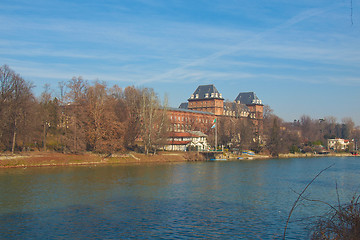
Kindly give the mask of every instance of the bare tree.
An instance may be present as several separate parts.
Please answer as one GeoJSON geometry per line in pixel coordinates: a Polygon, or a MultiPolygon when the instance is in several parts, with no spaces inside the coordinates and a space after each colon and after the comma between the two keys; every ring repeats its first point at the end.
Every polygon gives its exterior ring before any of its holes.
{"type": "Polygon", "coordinates": [[[269,139],[267,143],[267,146],[272,156],[276,157],[279,155],[281,148],[280,123],[280,119],[276,117],[273,118],[273,123],[271,128],[270,131],[269,139]]]}
{"type": "Polygon", "coordinates": [[[125,88],[124,93],[124,97],[126,109],[125,113],[126,113],[127,122],[127,126],[125,132],[125,136],[124,143],[125,147],[130,148],[134,147],[135,143],[135,140],[140,136],[141,128],[141,113],[142,95],[141,90],[135,88],[135,87],[132,86],[130,87],[125,88]]]}
{"type": "MultiPolygon", "coordinates": [[[[5,65],[0,68],[1,100],[1,106],[0,113],[3,127],[0,131],[1,137],[10,137],[9,133],[12,137],[7,139],[12,139],[11,144],[11,150],[13,154],[17,143],[18,133],[24,133],[28,130],[29,125],[30,117],[32,113],[31,108],[35,101],[34,97],[31,91],[32,86],[31,83],[25,81],[21,76],[17,74],[7,66],[5,65]]],[[[9,147],[6,140],[2,139],[5,148],[9,147]]]]}
{"type": "Polygon", "coordinates": [[[348,139],[353,138],[353,132],[355,125],[353,121],[352,122],[352,118],[348,117],[342,119],[342,138],[348,139]]]}
{"type": "Polygon", "coordinates": [[[123,142],[124,124],[116,113],[117,102],[122,100],[113,95],[109,95],[106,86],[97,82],[92,86],[88,88],[87,95],[87,102],[86,106],[87,116],[86,126],[87,144],[91,149],[87,150],[93,150],[97,152],[102,152],[111,153],[116,151],[123,150],[123,142]]]}
{"type": "Polygon", "coordinates": [[[85,127],[86,115],[84,106],[88,87],[88,82],[84,81],[82,77],[73,77],[66,85],[69,90],[65,97],[67,103],[63,107],[64,117],[65,124],[63,124],[64,130],[64,144],[69,150],[73,152],[77,152],[81,150],[85,150],[86,146],[85,135],[85,127]]]}
{"type": "Polygon", "coordinates": [[[141,125],[140,129],[141,129],[140,135],[144,144],[145,152],[147,154],[151,151],[156,152],[156,148],[166,139],[167,123],[168,119],[166,115],[166,108],[162,107],[158,98],[154,91],[146,88],[142,90],[141,115],[140,114],[141,125]]]}
{"type": "Polygon", "coordinates": [[[47,149],[47,135],[48,129],[50,126],[50,105],[52,96],[50,90],[50,88],[48,84],[45,84],[43,93],[41,94],[40,101],[40,117],[42,122],[43,132],[43,148],[45,152],[47,149]]]}

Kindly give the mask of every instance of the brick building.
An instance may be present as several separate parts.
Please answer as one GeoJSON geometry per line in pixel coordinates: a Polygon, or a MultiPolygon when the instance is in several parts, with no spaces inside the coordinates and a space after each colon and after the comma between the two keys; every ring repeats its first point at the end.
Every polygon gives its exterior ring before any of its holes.
{"type": "Polygon", "coordinates": [[[210,112],[216,115],[222,115],[224,110],[224,99],[222,98],[222,94],[220,94],[214,85],[203,85],[198,87],[188,100],[188,109],[190,110],[194,110],[206,112],[210,112]]]}
{"type": "Polygon", "coordinates": [[[175,132],[198,131],[206,133],[211,127],[216,116],[212,112],[198,111],[179,108],[168,108],[168,113],[170,120],[170,131],[175,132]]]}
{"type": "Polygon", "coordinates": [[[254,92],[241,92],[233,102],[225,102],[221,94],[214,85],[200,85],[190,97],[186,103],[182,103],[178,108],[172,108],[167,111],[170,119],[171,125],[170,130],[176,132],[195,131],[200,131],[207,133],[213,124],[215,118],[229,117],[240,118],[250,118],[254,124],[256,130],[260,135],[263,127],[263,106],[262,101],[258,98],[254,92]]]}

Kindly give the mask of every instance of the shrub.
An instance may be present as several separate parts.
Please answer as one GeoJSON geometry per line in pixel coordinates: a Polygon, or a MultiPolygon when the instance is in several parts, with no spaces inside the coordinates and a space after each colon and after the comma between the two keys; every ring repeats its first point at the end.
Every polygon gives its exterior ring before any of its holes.
{"type": "Polygon", "coordinates": [[[293,145],[291,146],[289,151],[291,151],[289,152],[294,154],[295,153],[299,153],[300,151],[300,150],[297,146],[293,145]]]}
{"type": "Polygon", "coordinates": [[[331,211],[326,215],[320,218],[314,225],[312,234],[311,239],[316,240],[341,239],[354,240],[360,238],[360,206],[359,202],[360,195],[353,197],[349,204],[342,205],[337,207],[331,207],[331,211]]]}

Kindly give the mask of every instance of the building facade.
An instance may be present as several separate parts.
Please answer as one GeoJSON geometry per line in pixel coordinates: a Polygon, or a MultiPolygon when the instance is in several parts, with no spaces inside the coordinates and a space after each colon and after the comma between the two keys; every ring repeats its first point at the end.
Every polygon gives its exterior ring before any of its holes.
{"type": "Polygon", "coordinates": [[[190,150],[205,151],[209,149],[209,147],[207,141],[207,135],[199,131],[189,131],[187,132],[171,132],[168,138],[168,142],[165,146],[165,150],[178,151],[186,151],[190,150]]]}
{"type": "Polygon", "coordinates": [[[216,115],[222,115],[224,110],[224,99],[222,98],[222,94],[220,94],[214,85],[203,85],[198,87],[188,100],[188,108],[189,110],[193,110],[205,112],[210,112],[216,115]]]}
{"type": "Polygon", "coordinates": [[[168,108],[168,114],[170,122],[170,132],[181,132],[196,131],[200,131],[206,133],[210,129],[213,124],[214,119],[216,118],[215,114],[208,112],[198,111],[179,108],[168,108]]]}
{"type": "Polygon", "coordinates": [[[256,132],[261,135],[263,127],[263,106],[262,101],[258,98],[254,92],[249,92],[239,93],[236,99],[232,102],[224,101],[222,94],[218,91],[214,85],[199,85],[187,102],[183,103],[177,108],[172,108],[168,110],[171,125],[170,130],[177,132],[193,131],[195,130],[207,133],[213,124],[214,119],[223,117],[238,118],[249,118],[253,123],[256,132]]]}
{"type": "Polygon", "coordinates": [[[347,149],[349,147],[350,141],[345,139],[336,138],[334,139],[328,139],[327,142],[327,146],[328,150],[338,150],[342,151],[347,149]]]}

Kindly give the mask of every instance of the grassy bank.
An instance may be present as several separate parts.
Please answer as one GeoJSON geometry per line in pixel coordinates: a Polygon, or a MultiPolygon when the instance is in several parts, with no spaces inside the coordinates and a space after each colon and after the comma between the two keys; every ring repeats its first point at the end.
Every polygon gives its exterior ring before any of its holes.
{"type": "Polygon", "coordinates": [[[0,155],[0,168],[29,167],[58,166],[87,165],[115,164],[136,163],[165,162],[179,162],[192,161],[196,160],[197,156],[182,152],[164,152],[154,155],[146,155],[132,152],[121,154],[114,154],[110,156],[90,153],[74,154],[66,154],[51,152],[29,152],[31,153],[17,154],[4,154],[0,155]]]}
{"type": "MultiPolygon", "coordinates": [[[[110,156],[90,153],[74,154],[66,154],[51,152],[29,152],[31,153],[15,154],[5,153],[0,155],[0,168],[32,167],[61,166],[92,165],[115,164],[130,164],[149,163],[172,162],[205,161],[204,157],[196,152],[160,152],[155,155],[148,155],[132,152],[121,154],[114,154],[110,156]]],[[[351,154],[345,153],[338,153],[340,154],[333,153],[325,155],[312,154],[309,153],[305,154],[281,154],[278,158],[301,158],[308,157],[331,156],[352,156],[351,154]]],[[[234,155],[228,154],[223,157],[232,160],[238,160],[239,156],[243,160],[269,159],[271,157],[267,155],[256,155],[252,156],[246,155],[234,155]]]]}

